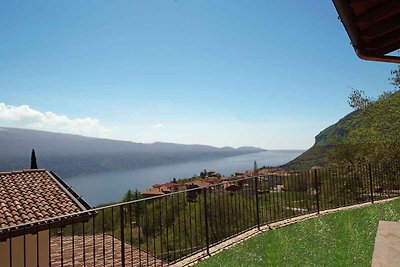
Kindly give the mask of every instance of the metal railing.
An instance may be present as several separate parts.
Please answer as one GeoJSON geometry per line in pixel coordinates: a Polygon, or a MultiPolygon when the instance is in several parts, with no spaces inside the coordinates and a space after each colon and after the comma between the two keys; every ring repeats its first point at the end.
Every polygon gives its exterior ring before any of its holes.
{"type": "MultiPolygon", "coordinates": [[[[283,176],[277,175],[264,175],[228,181],[203,188],[196,188],[160,196],[130,201],[93,209],[84,221],[79,221],[79,213],[75,214],[77,222],[67,226],[58,226],[56,223],[69,216],[54,218],[54,223],[49,232],[38,235],[23,234],[24,250],[22,259],[16,259],[24,265],[17,265],[12,252],[14,239],[8,242],[10,257],[9,267],[30,266],[160,266],[167,265],[200,251],[209,251],[210,247],[231,237],[266,224],[298,216],[335,208],[400,196],[400,166],[395,162],[387,164],[372,164],[316,169],[291,173],[283,176]],[[37,249],[32,254],[27,248],[35,241],[37,249]]],[[[20,227],[32,230],[32,225],[24,225],[20,227]]],[[[34,227],[39,231],[42,226],[39,222],[34,227]]]]}

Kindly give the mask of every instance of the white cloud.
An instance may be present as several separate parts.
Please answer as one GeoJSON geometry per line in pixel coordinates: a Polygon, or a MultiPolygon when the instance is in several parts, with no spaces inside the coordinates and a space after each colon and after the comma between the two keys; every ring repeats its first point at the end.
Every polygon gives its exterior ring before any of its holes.
{"type": "Polygon", "coordinates": [[[64,115],[59,115],[52,112],[41,112],[31,108],[27,105],[16,106],[8,105],[4,103],[0,103],[0,121],[4,126],[13,127],[29,128],[32,129],[75,134],[99,137],[106,137],[110,135],[110,130],[100,124],[99,120],[90,117],[78,118],[70,118],[64,115]]]}
{"type": "Polygon", "coordinates": [[[152,126],[153,129],[158,129],[163,127],[164,125],[161,123],[159,123],[152,126]]]}

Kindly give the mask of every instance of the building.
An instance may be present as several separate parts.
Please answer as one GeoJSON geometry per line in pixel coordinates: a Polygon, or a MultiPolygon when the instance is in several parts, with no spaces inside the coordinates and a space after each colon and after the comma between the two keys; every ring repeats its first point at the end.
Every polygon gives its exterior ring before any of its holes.
{"type": "Polygon", "coordinates": [[[207,187],[213,184],[205,181],[206,180],[200,179],[196,179],[198,180],[193,180],[185,183],[185,185],[191,186],[191,188],[198,188],[207,187]]]}
{"type": "Polygon", "coordinates": [[[63,227],[73,223],[83,222],[95,216],[95,212],[89,211],[90,206],[59,178],[55,173],[44,170],[26,170],[14,172],[0,173],[0,267],[23,266],[30,267],[45,266],[49,266],[50,256],[50,228],[63,227]]]}
{"type": "Polygon", "coordinates": [[[223,182],[224,180],[223,178],[219,177],[215,177],[211,178],[207,178],[203,180],[206,182],[212,184],[218,184],[223,182]]]}
{"type": "Polygon", "coordinates": [[[142,196],[147,197],[161,196],[167,194],[162,191],[161,187],[151,187],[149,188],[145,191],[141,193],[142,196]]]}
{"type": "Polygon", "coordinates": [[[220,178],[222,175],[221,174],[214,171],[209,171],[211,172],[208,172],[206,177],[215,178],[220,178]]]}
{"type": "Polygon", "coordinates": [[[238,191],[242,189],[242,186],[232,183],[227,183],[229,182],[225,183],[224,184],[223,186],[224,190],[225,190],[229,192],[233,192],[238,191]]]}
{"type": "Polygon", "coordinates": [[[166,183],[168,184],[164,184],[163,183],[162,188],[164,188],[171,191],[172,192],[176,192],[186,190],[186,186],[184,184],[172,183],[166,183]]]}
{"type": "Polygon", "coordinates": [[[278,184],[274,187],[274,191],[277,192],[284,192],[285,190],[285,189],[284,185],[280,184],[278,184]]]}
{"type": "Polygon", "coordinates": [[[166,183],[168,184],[156,184],[149,188],[145,191],[140,194],[145,197],[159,196],[167,194],[186,190],[187,188],[186,184],[170,183],[166,183]]]}

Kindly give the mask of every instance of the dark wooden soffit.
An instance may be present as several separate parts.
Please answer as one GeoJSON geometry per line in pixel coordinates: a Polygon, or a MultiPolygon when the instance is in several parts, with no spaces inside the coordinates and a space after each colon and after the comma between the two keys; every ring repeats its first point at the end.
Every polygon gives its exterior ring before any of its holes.
{"type": "Polygon", "coordinates": [[[361,59],[396,63],[400,63],[400,56],[386,55],[400,49],[400,0],[332,0],[335,6],[341,20],[349,36],[356,53],[361,59]]]}

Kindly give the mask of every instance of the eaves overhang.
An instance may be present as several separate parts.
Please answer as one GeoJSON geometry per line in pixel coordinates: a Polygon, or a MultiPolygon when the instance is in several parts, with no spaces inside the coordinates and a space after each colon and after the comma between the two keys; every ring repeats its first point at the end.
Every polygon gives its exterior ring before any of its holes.
{"type": "Polygon", "coordinates": [[[400,57],[392,54],[400,49],[400,0],[333,0],[336,9],[358,57],[365,60],[369,60],[396,63],[400,63],[400,57]]]}

